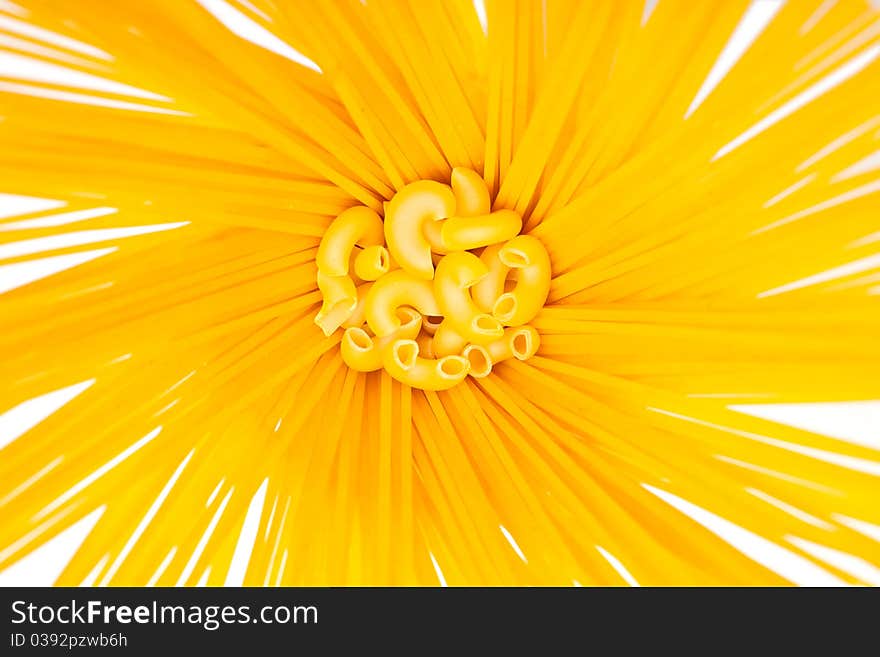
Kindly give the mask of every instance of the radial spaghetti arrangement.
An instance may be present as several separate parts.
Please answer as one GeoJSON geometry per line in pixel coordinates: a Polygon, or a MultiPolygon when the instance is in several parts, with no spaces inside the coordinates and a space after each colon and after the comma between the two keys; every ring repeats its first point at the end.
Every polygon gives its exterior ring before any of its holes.
{"type": "Polygon", "coordinates": [[[880,94],[880,11],[866,0],[723,1],[563,0],[115,0],[0,0],[0,581],[12,581],[36,559],[48,581],[63,584],[431,585],[880,584],[880,444],[869,420],[880,399],[880,94]]]}

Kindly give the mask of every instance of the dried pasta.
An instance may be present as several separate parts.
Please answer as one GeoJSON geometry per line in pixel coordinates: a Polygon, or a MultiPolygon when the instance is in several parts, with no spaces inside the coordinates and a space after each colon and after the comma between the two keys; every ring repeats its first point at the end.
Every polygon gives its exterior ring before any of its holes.
{"type": "MultiPolygon", "coordinates": [[[[83,537],[77,554],[54,567],[60,585],[285,585],[691,585],[878,584],[880,452],[874,431],[854,421],[880,401],[880,168],[880,8],[877,1],[484,0],[222,0],[3,0],[0,8],[0,200],[25,203],[0,221],[0,572],[55,551],[55,537],[83,537]],[[441,241],[445,223],[512,212],[549,254],[552,276],[545,303],[529,321],[483,346],[444,329],[432,275],[451,252],[441,241]],[[421,281],[424,304],[371,289],[404,274],[421,281]],[[275,40],[275,53],[236,34],[217,8],[275,40]],[[406,339],[389,369],[356,350],[406,339]],[[395,213],[410,185],[429,181],[427,197],[407,217],[395,213]],[[333,241],[334,221],[349,210],[370,230],[333,241]],[[27,429],[20,415],[46,403],[54,413],[27,429]],[[410,310],[422,317],[416,337],[401,334],[410,310]],[[251,538],[254,550],[242,573],[239,548],[251,538]]],[[[508,267],[498,255],[511,238],[469,250],[489,272],[467,290],[480,313],[505,317],[544,295],[521,285],[522,267],[508,267]]]]}
{"type": "Polygon", "coordinates": [[[338,277],[349,274],[349,259],[356,244],[363,247],[380,246],[384,243],[384,228],[382,220],[377,213],[367,207],[356,206],[341,213],[328,227],[321,240],[316,257],[317,268],[326,276],[338,277]]]}
{"type": "Polygon", "coordinates": [[[518,213],[507,208],[489,212],[491,201],[488,186],[476,172],[458,166],[452,172],[449,185],[427,180],[407,184],[384,205],[384,220],[367,207],[345,209],[331,224],[317,251],[318,286],[324,300],[315,320],[328,336],[339,327],[345,328],[340,346],[343,361],[354,371],[369,372],[384,368],[395,380],[425,390],[445,390],[463,380],[469,372],[480,379],[491,374],[492,364],[514,357],[524,361],[536,352],[539,341],[535,328],[521,326],[535,317],[547,298],[551,274],[549,256],[537,238],[519,234],[523,221],[518,213]],[[363,283],[355,289],[352,277],[328,274],[343,272],[347,260],[353,261],[353,276],[363,283]],[[382,223],[384,238],[379,240],[376,220],[382,223]],[[505,331],[504,326],[521,327],[505,331]]]}
{"type": "Polygon", "coordinates": [[[434,269],[431,257],[431,246],[424,232],[425,224],[441,220],[453,215],[455,211],[455,197],[450,187],[434,181],[424,180],[411,183],[398,192],[385,206],[385,236],[391,256],[404,270],[416,276],[429,280],[433,278],[434,269]]]}

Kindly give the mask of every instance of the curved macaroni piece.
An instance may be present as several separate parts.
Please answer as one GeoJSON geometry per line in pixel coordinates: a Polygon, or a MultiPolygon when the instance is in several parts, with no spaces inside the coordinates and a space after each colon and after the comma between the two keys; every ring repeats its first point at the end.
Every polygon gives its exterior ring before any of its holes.
{"type": "Polygon", "coordinates": [[[549,293],[551,280],[551,268],[549,255],[539,240],[529,235],[519,235],[505,244],[499,251],[498,256],[502,263],[511,268],[518,270],[516,283],[514,289],[499,296],[492,309],[492,315],[506,326],[522,325],[533,319],[543,306],[549,293]]]}
{"type": "Polygon", "coordinates": [[[387,274],[375,282],[366,297],[365,317],[369,326],[376,336],[383,337],[392,334],[401,327],[396,314],[397,309],[403,306],[415,307],[422,315],[437,315],[441,314],[434,297],[434,290],[431,282],[417,277],[402,270],[396,270],[387,274]]]}
{"type": "Polygon", "coordinates": [[[423,233],[427,240],[430,246],[432,254],[432,260],[435,266],[441,257],[448,252],[442,242],[441,232],[442,226],[447,219],[435,221],[428,221],[423,226],[423,233]]]}
{"type": "Polygon", "coordinates": [[[383,351],[383,365],[391,376],[402,383],[417,388],[436,391],[449,389],[460,382],[467,376],[470,366],[466,358],[454,355],[435,359],[419,357],[419,345],[415,340],[395,339],[390,348],[383,351]]]}
{"type": "Polygon", "coordinates": [[[470,366],[469,375],[478,378],[483,378],[489,375],[492,370],[493,362],[490,354],[486,347],[472,344],[466,346],[462,352],[462,356],[468,360],[470,366]]]}
{"type": "Polygon", "coordinates": [[[471,290],[472,297],[478,307],[484,312],[490,313],[497,299],[504,293],[505,284],[510,268],[502,262],[498,254],[505,243],[498,243],[486,247],[480,255],[480,259],[486,267],[488,273],[475,284],[471,290]]]}
{"type": "Polygon", "coordinates": [[[493,364],[512,358],[525,361],[536,353],[540,345],[540,335],[530,324],[518,327],[506,329],[502,338],[486,346],[489,355],[493,364]]]}
{"type": "Polygon", "coordinates": [[[389,271],[391,265],[388,251],[382,246],[374,245],[366,247],[359,251],[354,261],[354,272],[357,277],[363,281],[375,281],[389,271]]]}
{"type": "Polygon", "coordinates": [[[518,235],[522,227],[522,220],[519,214],[511,210],[504,209],[486,215],[467,217],[456,216],[443,221],[440,230],[440,243],[447,252],[469,250],[508,240],[518,235]]]}
{"type": "Polygon", "coordinates": [[[327,229],[321,240],[316,257],[316,262],[319,270],[328,276],[343,276],[349,273],[349,259],[356,244],[365,247],[382,245],[384,241],[384,228],[382,220],[376,212],[364,206],[357,206],[345,210],[336,217],[327,229]]]}
{"type": "Polygon", "coordinates": [[[540,337],[537,331],[531,326],[525,326],[506,329],[502,338],[485,346],[470,344],[463,349],[462,354],[470,363],[470,375],[476,378],[484,378],[490,374],[494,364],[512,358],[525,361],[535,354],[540,344],[540,337]]]}
{"type": "Polygon", "coordinates": [[[397,312],[401,325],[400,329],[393,334],[382,338],[376,338],[368,334],[362,327],[350,327],[344,332],[340,345],[340,349],[343,360],[351,369],[363,372],[375,371],[383,368],[382,352],[388,348],[395,339],[413,339],[418,335],[421,327],[421,315],[414,310],[407,308],[400,308],[397,312]]]}
{"type": "Polygon", "coordinates": [[[317,283],[323,299],[322,306],[313,321],[321,328],[325,336],[329,336],[347,320],[355,310],[358,302],[356,288],[351,278],[347,276],[328,276],[319,270],[317,276],[317,283]]]}
{"type": "Polygon", "coordinates": [[[471,169],[456,166],[451,173],[451,187],[455,197],[456,203],[455,215],[461,217],[484,215],[490,213],[490,198],[488,186],[482,177],[471,169]]]}
{"type": "Polygon", "coordinates": [[[432,344],[432,348],[435,355],[439,357],[449,355],[460,354],[467,344],[467,340],[453,328],[450,320],[443,320],[437,329],[433,337],[432,344]]]}
{"type": "Polygon", "coordinates": [[[429,280],[433,278],[434,268],[431,256],[431,246],[425,231],[426,225],[453,215],[455,211],[455,197],[450,187],[434,181],[418,181],[407,185],[394,196],[391,201],[385,204],[385,238],[391,255],[404,271],[420,278],[429,280]]]}
{"type": "Polygon", "coordinates": [[[349,327],[344,331],[340,346],[340,352],[344,363],[350,368],[356,371],[363,372],[375,371],[382,368],[381,348],[377,341],[362,328],[356,327],[349,327]]]}
{"type": "Polygon", "coordinates": [[[485,265],[474,255],[468,252],[457,252],[445,256],[437,266],[433,290],[441,313],[454,331],[471,342],[478,344],[485,344],[499,338],[503,333],[503,327],[497,319],[486,313],[482,313],[471,297],[469,289],[488,273],[485,265]]]}
{"type": "Polygon", "coordinates": [[[432,336],[424,332],[420,332],[415,338],[416,341],[419,347],[419,353],[423,355],[426,358],[432,359],[437,358],[437,354],[434,352],[432,336]]]}
{"type": "Polygon", "coordinates": [[[363,327],[365,320],[366,297],[373,283],[371,282],[359,284],[356,288],[357,304],[350,316],[340,325],[344,328],[355,327],[363,327]]]}
{"type": "MultiPolygon", "coordinates": [[[[455,197],[455,217],[477,217],[481,215],[488,215],[491,210],[489,198],[489,189],[484,181],[476,171],[456,166],[452,171],[452,192],[455,197]]],[[[451,251],[466,250],[460,247],[450,247],[443,242],[442,231],[448,219],[438,221],[427,221],[423,226],[423,231],[428,240],[432,252],[444,255],[451,251]]],[[[455,230],[461,230],[460,226],[455,230]]]]}
{"type": "Polygon", "coordinates": [[[357,286],[364,282],[358,278],[354,270],[354,265],[357,257],[362,250],[359,246],[355,246],[349,255],[347,269],[348,273],[346,274],[352,279],[356,286],[357,286]]]}
{"type": "Polygon", "coordinates": [[[510,331],[510,345],[513,357],[521,361],[526,361],[536,354],[540,347],[541,341],[539,332],[532,325],[526,325],[507,330],[510,331]]]}
{"type": "MultiPolygon", "coordinates": [[[[489,191],[485,182],[480,175],[469,169],[458,167],[452,171],[451,184],[456,203],[455,217],[473,217],[489,214],[491,209],[490,204],[489,191]]],[[[436,254],[445,254],[452,250],[460,250],[456,248],[447,248],[443,241],[441,233],[443,225],[449,220],[426,222],[423,226],[423,231],[431,247],[432,252],[436,254]]]]}
{"type": "Polygon", "coordinates": [[[423,328],[426,333],[430,335],[434,335],[436,331],[442,323],[443,317],[427,315],[423,317],[423,328]]]}

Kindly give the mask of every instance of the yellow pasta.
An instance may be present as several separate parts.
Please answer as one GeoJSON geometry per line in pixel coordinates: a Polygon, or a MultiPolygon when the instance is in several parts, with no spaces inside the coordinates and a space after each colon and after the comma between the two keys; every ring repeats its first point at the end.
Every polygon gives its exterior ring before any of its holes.
{"type": "Polygon", "coordinates": [[[535,354],[540,346],[540,335],[534,327],[526,325],[513,328],[506,328],[500,339],[485,346],[492,364],[506,360],[512,357],[522,361],[528,360],[535,354]]]}
{"type": "Polygon", "coordinates": [[[342,322],[342,328],[357,327],[362,327],[366,321],[365,312],[366,314],[366,298],[374,282],[366,282],[356,287],[355,292],[357,299],[356,306],[347,319],[342,322]]]}
{"type": "Polygon", "coordinates": [[[452,216],[455,211],[455,196],[449,186],[433,181],[423,180],[411,183],[399,191],[385,207],[385,220],[384,224],[385,236],[390,254],[403,270],[415,276],[428,280],[433,279],[434,267],[431,258],[431,246],[424,231],[427,224],[452,216]]]}
{"type": "Polygon", "coordinates": [[[880,401],[880,297],[877,152],[880,135],[880,9],[867,0],[727,1],[564,0],[382,1],[0,0],[0,492],[0,573],[59,538],[88,535],[56,579],[62,585],[434,586],[877,584],[880,452],[856,419],[880,401]],[[280,57],[230,31],[225,18],[237,15],[237,27],[275,37],[305,58],[280,57]],[[457,330],[477,316],[504,332],[486,342],[457,330]],[[29,428],[18,420],[43,407],[49,415],[29,428]],[[847,439],[835,438],[839,416],[847,415],[847,439]]]}
{"type": "Polygon", "coordinates": [[[491,244],[482,250],[480,258],[486,268],[487,273],[471,288],[472,298],[479,308],[485,312],[491,312],[496,301],[505,291],[505,284],[510,268],[502,262],[498,254],[505,243],[491,244]]]}
{"type": "Polygon", "coordinates": [[[345,330],[340,344],[340,350],[343,361],[347,366],[356,371],[365,372],[375,371],[383,368],[383,353],[396,339],[414,339],[419,333],[421,326],[421,314],[409,308],[400,308],[397,312],[399,320],[401,324],[399,329],[390,335],[380,338],[370,336],[364,329],[357,327],[350,327],[345,330]]]}
{"type": "Polygon", "coordinates": [[[498,252],[498,257],[505,266],[517,270],[517,279],[513,291],[502,294],[493,305],[492,315],[506,326],[515,326],[527,323],[532,320],[545,303],[550,290],[551,272],[550,258],[540,241],[530,235],[521,235],[507,242],[498,252]]]}
{"type": "Polygon", "coordinates": [[[354,273],[361,281],[374,281],[390,271],[391,264],[388,252],[383,245],[373,245],[362,249],[357,255],[354,262],[354,273]]]}
{"type": "Polygon", "coordinates": [[[399,339],[394,341],[390,348],[383,351],[384,367],[393,378],[409,386],[429,391],[447,390],[460,383],[467,376],[470,366],[468,360],[461,356],[451,355],[436,359],[420,357],[418,343],[414,340],[399,339]]]}
{"type": "Polygon", "coordinates": [[[467,217],[456,216],[443,221],[440,230],[440,241],[446,252],[471,250],[510,239],[519,234],[522,227],[522,221],[519,214],[511,210],[502,209],[487,215],[467,217]]]}
{"type": "Polygon", "coordinates": [[[393,339],[392,335],[379,339],[372,336],[363,329],[358,327],[349,327],[344,331],[340,344],[340,352],[344,363],[350,368],[356,371],[365,372],[378,370],[383,367],[380,340],[388,340],[389,344],[393,339]]]}
{"type": "Polygon", "coordinates": [[[453,191],[456,203],[455,217],[469,217],[489,214],[491,207],[489,189],[482,177],[473,170],[461,167],[457,167],[452,170],[450,185],[453,191]]]}
{"type": "Polygon", "coordinates": [[[384,243],[384,228],[383,221],[375,211],[363,206],[355,206],[341,213],[330,225],[322,237],[316,258],[317,268],[327,276],[343,276],[349,273],[349,259],[356,244],[363,247],[380,246],[384,243]]]}
{"type": "MultiPolygon", "coordinates": [[[[488,186],[476,172],[459,166],[453,170],[449,186],[429,180],[406,185],[383,206],[386,214],[381,237],[374,221],[381,220],[370,208],[348,208],[332,222],[319,246],[317,256],[319,289],[323,305],[314,319],[328,336],[341,326],[344,330],[340,345],[343,362],[356,371],[374,371],[384,368],[384,359],[391,358],[392,376],[403,382],[403,365],[385,353],[397,339],[414,340],[423,355],[413,362],[416,370],[406,375],[406,381],[432,380],[431,386],[441,385],[431,377],[439,376],[446,386],[453,371],[438,370],[428,361],[457,355],[473,362],[472,375],[480,379],[490,373],[493,362],[514,356],[511,341],[495,312],[506,319],[531,318],[546,295],[549,276],[540,242],[531,236],[516,237],[523,225],[518,212],[502,209],[491,213],[488,186]],[[340,271],[346,261],[351,263],[349,276],[328,276],[327,271],[340,271]],[[390,251],[397,253],[402,269],[391,272],[394,263],[390,251]],[[407,322],[415,321],[410,313],[419,316],[415,332],[407,322]],[[473,249],[483,249],[480,257],[469,251],[473,249]]],[[[444,367],[455,369],[456,360],[444,362],[444,367]]],[[[411,352],[401,347],[408,363],[411,352]]],[[[537,344],[528,334],[523,340],[537,344]]]]}
{"type": "Polygon", "coordinates": [[[448,317],[441,322],[434,333],[432,343],[432,350],[435,355],[440,356],[459,354],[468,343],[468,339],[456,331],[448,317]]]}
{"type": "Polygon", "coordinates": [[[487,347],[481,345],[469,344],[462,350],[462,356],[469,362],[469,375],[475,378],[485,378],[492,372],[493,360],[487,347]]]}
{"type": "Polygon", "coordinates": [[[338,276],[330,276],[319,270],[317,276],[317,284],[323,298],[322,306],[315,317],[314,322],[321,328],[325,335],[329,336],[349,318],[356,308],[358,302],[356,289],[353,280],[346,275],[338,276]]]}
{"type": "Polygon", "coordinates": [[[445,256],[438,265],[433,287],[440,313],[456,333],[477,344],[485,344],[501,336],[503,331],[500,321],[488,314],[480,312],[470,295],[470,288],[488,272],[478,257],[468,252],[461,251],[445,256]]]}
{"type": "Polygon", "coordinates": [[[434,295],[434,289],[431,281],[425,280],[403,270],[396,270],[384,276],[373,284],[366,298],[365,318],[368,324],[376,336],[383,337],[391,334],[400,328],[400,321],[396,314],[398,309],[403,306],[411,306],[424,315],[437,315],[441,314],[434,295]]]}
{"type": "Polygon", "coordinates": [[[432,262],[435,266],[439,261],[448,251],[443,242],[441,233],[443,225],[447,220],[443,220],[426,222],[423,226],[423,233],[430,247],[432,262]]]}
{"type": "Polygon", "coordinates": [[[528,360],[536,353],[540,345],[540,337],[537,331],[531,326],[522,326],[514,328],[505,329],[504,334],[501,338],[484,346],[473,344],[466,345],[462,351],[462,356],[466,358],[470,364],[469,375],[477,378],[484,378],[490,374],[494,365],[505,360],[512,358],[523,361],[528,360]]]}
{"type": "Polygon", "coordinates": [[[415,338],[419,348],[419,353],[424,357],[430,359],[438,358],[438,354],[435,354],[432,335],[422,330],[415,338]]]}
{"type": "Polygon", "coordinates": [[[427,315],[423,317],[423,330],[429,335],[434,335],[436,331],[442,323],[443,320],[442,317],[436,316],[427,315]]]}

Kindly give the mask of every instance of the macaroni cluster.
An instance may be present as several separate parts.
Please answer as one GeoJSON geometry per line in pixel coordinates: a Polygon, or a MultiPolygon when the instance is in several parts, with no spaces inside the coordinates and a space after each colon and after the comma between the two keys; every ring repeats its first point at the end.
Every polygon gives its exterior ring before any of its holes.
{"type": "Polygon", "coordinates": [[[551,270],[548,252],[535,237],[520,234],[522,217],[512,210],[490,211],[489,191],[483,179],[472,170],[455,168],[449,185],[425,180],[408,184],[384,205],[385,218],[365,206],[353,207],[341,213],[328,228],[317,251],[317,282],[324,301],[314,320],[327,336],[342,327],[341,356],[351,369],[365,372],[385,369],[392,377],[415,388],[444,391],[468,376],[486,377],[495,363],[509,358],[528,359],[539,349],[539,333],[528,324],[543,306],[550,290],[551,270]]]}

